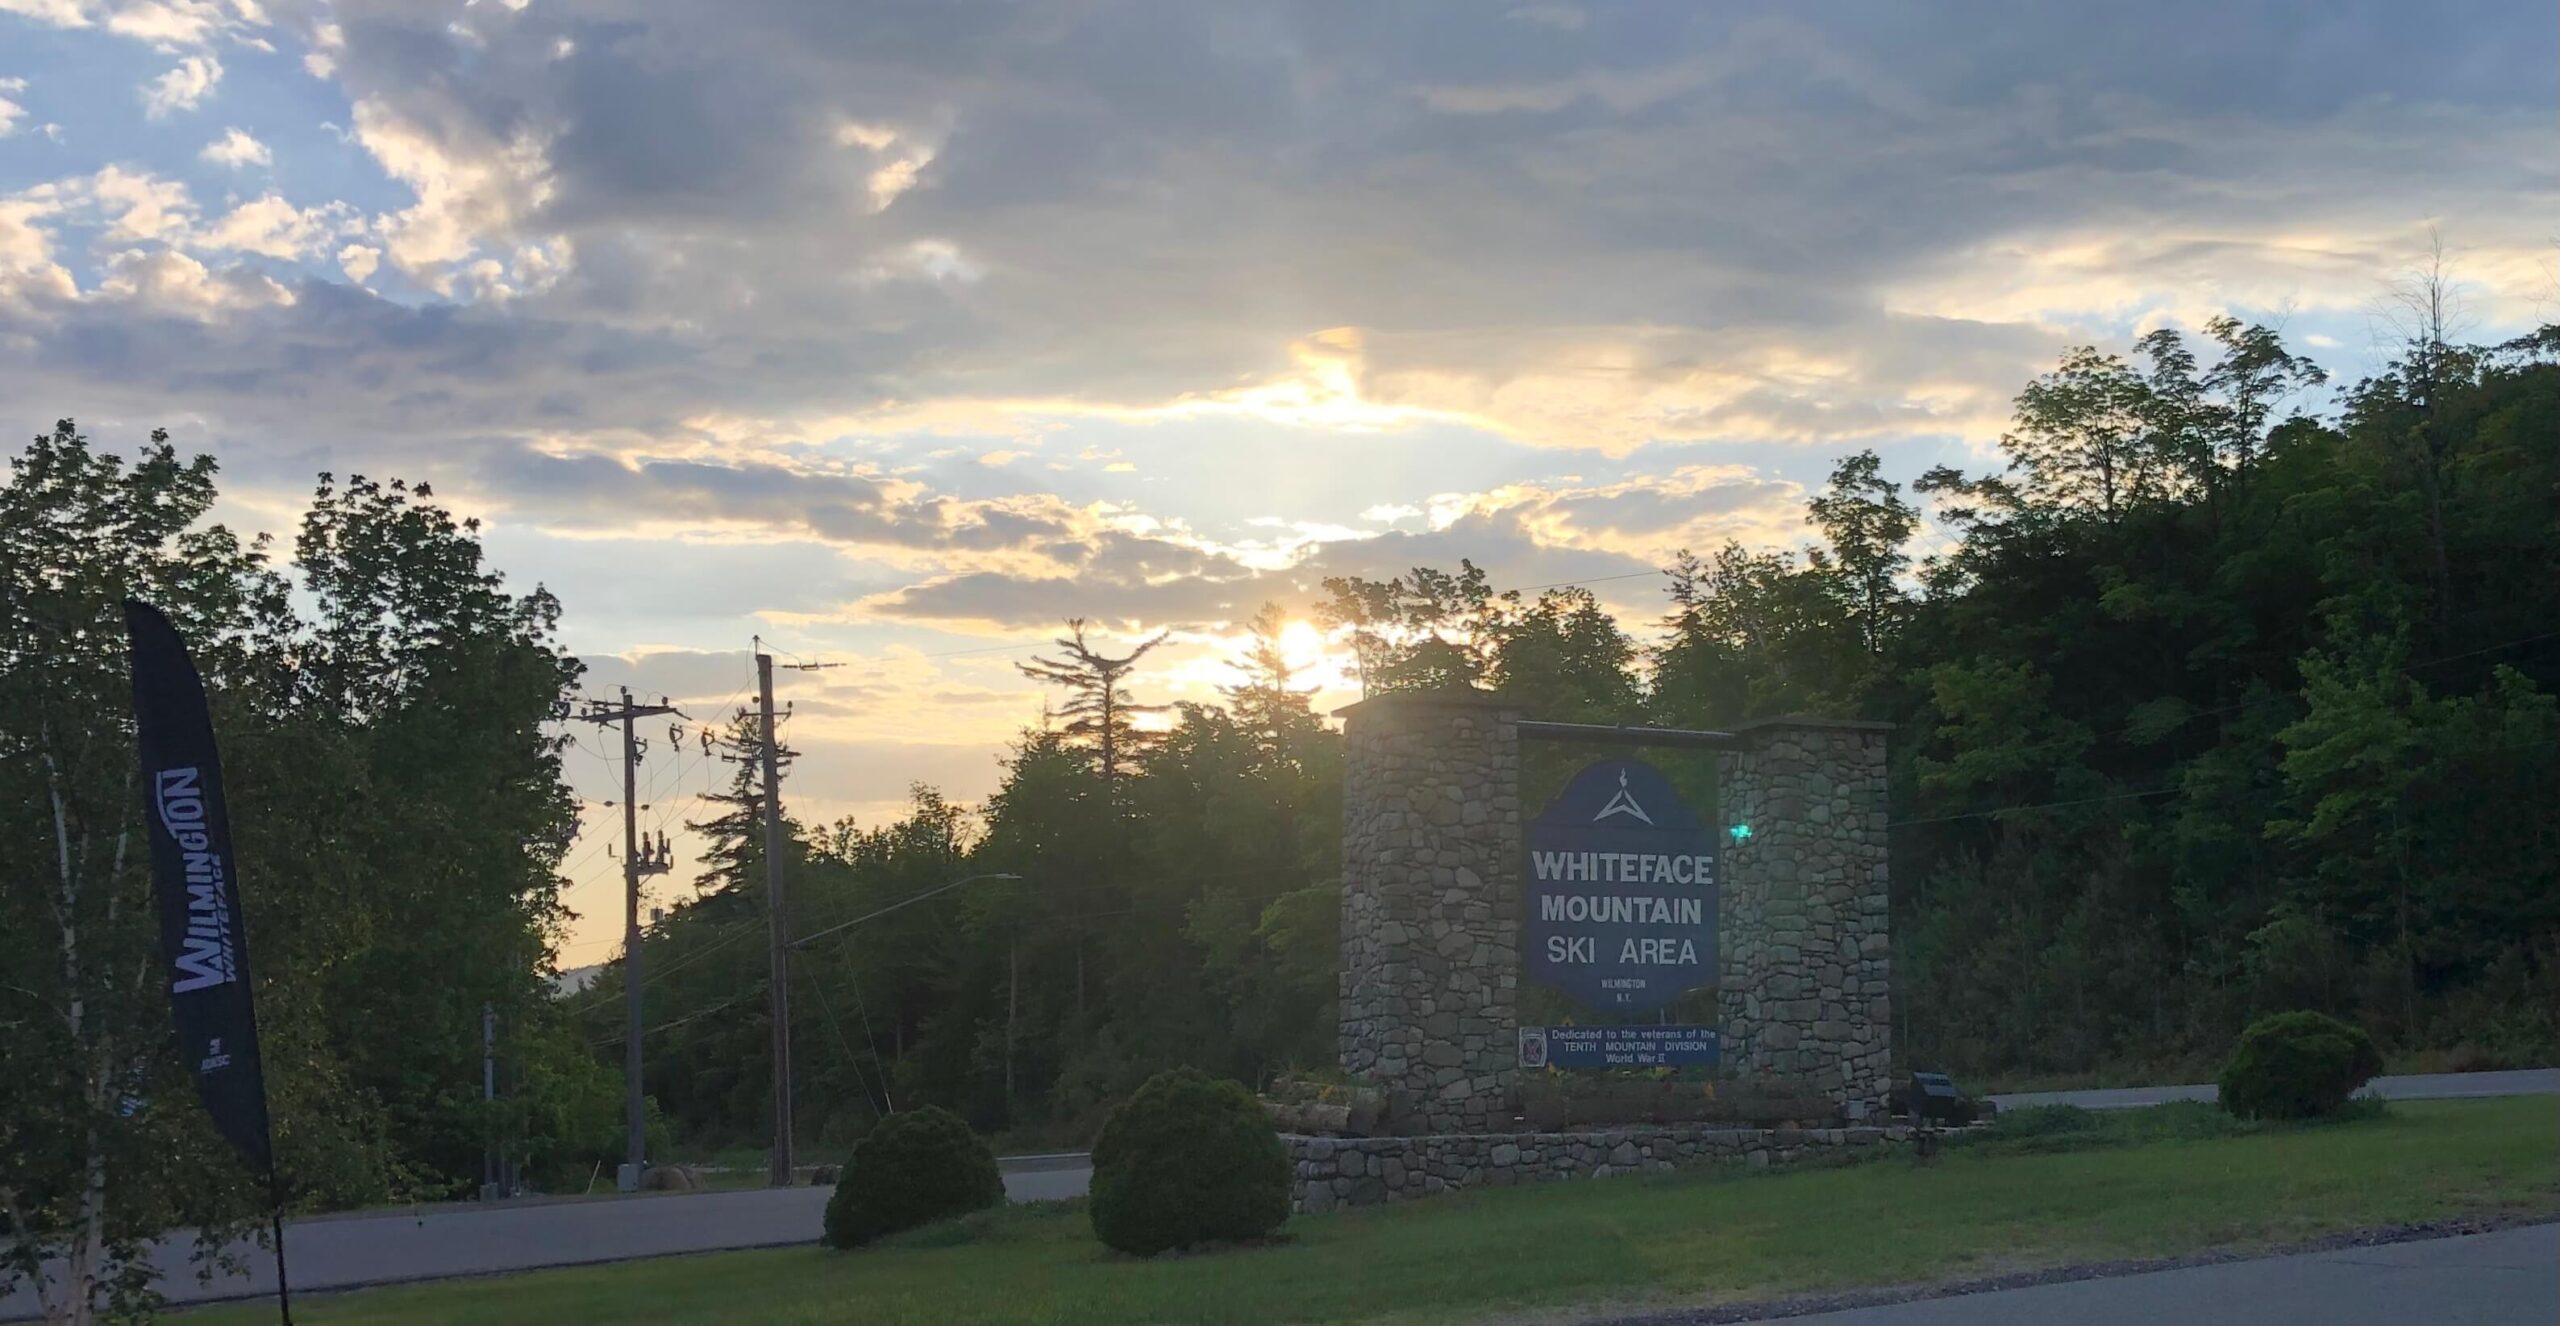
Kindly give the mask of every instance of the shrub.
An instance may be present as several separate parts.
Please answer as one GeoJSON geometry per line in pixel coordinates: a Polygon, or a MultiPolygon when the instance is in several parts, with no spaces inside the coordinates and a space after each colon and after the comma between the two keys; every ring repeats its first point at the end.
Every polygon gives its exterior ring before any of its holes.
{"type": "Polygon", "coordinates": [[[1112,1248],[1142,1256],[1206,1243],[1254,1238],[1277,1228],[1289,1214],[1291,1165],[1286,1149],[1260,1103],[1241,1085],[1186,1068],[1158,1074],[1109,1115],[1094,1148],[1089,1212],[1096,1236],[1112,1248]]]}
{"type": "Polygon", "coordinates": [[[857,1247],[889,1234],[997,1205],[1004,1200],[1003,1184],[992,1152],[956,1114],[930,1106],[888,1117],[855,1146],[827,1203],[824,1217],[826,1241],[837,1248],[857,1247]]]}
{"type": "Polygon", "coordinates": [[[2330,1115],[2344,1106],[2356,1090],[2382,1070],[2381,1057],[2364,1030],[2315,1011],[2297,1011],[2262,1017],[2244,1032],[2218,1080],[2222,1107],[2239,1118],[2294,1119],[2330,1115]]]}

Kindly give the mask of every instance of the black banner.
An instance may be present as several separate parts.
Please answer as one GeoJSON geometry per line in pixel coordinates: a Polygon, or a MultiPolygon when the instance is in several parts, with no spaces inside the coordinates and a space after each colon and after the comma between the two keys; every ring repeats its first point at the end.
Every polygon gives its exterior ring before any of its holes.
{"type": "Polygon", "coordinates": [[[249,962],[219,761],[201,680],[181,638],[162,612],[127,599],[135,716],[162,948],[181,1057],[195,1077],[201,1097],[220,1133],[261,1173],[272,1173],[271,1137],[249,978],[249,962]]]}

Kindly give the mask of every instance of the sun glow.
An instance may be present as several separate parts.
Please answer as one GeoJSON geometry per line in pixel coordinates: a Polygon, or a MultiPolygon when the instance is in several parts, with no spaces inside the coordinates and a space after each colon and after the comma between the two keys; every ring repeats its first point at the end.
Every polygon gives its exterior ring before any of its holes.
{"type": "Polygon", "coordinates": [[[1316,625],[1304,620],[1292,620],[1285,625],[1277,641],[1285,661],[1293,668],[1306,669],[1313,668],[1325,661],[1327,651],[1325,635],[1316,625]]]}

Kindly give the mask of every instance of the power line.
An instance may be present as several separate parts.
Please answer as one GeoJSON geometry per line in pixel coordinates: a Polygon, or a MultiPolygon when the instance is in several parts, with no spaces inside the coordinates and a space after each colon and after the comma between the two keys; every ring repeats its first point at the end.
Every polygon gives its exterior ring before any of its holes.
{"type": "MultiPolygon", "coordinates": [[[[852,1048],[832,1008],[823,983],[812,981],[811,988],[816,992],[825,1021],[844,1055],[846,1064],[855,1077],[859,1088],[864,1092],[867,1106],[871,1104],[871,1090],[867,1078],[861,1069],[859,1057],[852,1048]]],[[[886,1113],[875,1106],[877,1112],[886,1113]]]]}
{"type": "MultiPolygon", "coordinates": [[[[646,1036],[685,1025],[743,1002],[762,992],[762,987],[758,987],[741,993],[712,1006],[647,1027],[642,1034],[646,1036]]],[[[600,1038],[592,1039],[588,1042],[590,1050],[624,1041],[625,1033],[613,1033],[600,1038]]]]}

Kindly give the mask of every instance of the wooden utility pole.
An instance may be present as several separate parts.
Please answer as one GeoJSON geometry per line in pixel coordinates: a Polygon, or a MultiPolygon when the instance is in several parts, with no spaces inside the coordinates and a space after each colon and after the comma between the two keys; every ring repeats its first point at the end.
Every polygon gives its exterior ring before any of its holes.
{"type": "Polygon", "coordinates": [[[664,700],[654,705],[634,704],[627,686],[623,688],[618,703],[591,702],[588,711],[574,717],[603,726],[618,723],[622,734],[623,798],[625,825],[624,876],[626,899],[624,978],[626,993],[626,1163],[617,1185],[627,1191],[637,1187],[646,1165],[646,1122],[642,1075],[642,938],[640,900],[640,877],[665,873],[672,867],[663,839],[655,852],[644,851],[637,826],[636,773],[640,757],[640,742],[633,725],[638,718],[679,712],[664,700]]]}
{"type": "MultiPolygon", "coordinates": [[[[756,659],[760,697],[761,765],[764,789],[766,903],[769,937],[769,985],[774,1136],[770,1156],[769,1183],[776,1188],[793,1184],[795,1169],[792,1104],[792,1077],[787,954],[792,945],[787,921],[783,863],[785,847],[779,796],[781,750],[773,685],[774,661],[757,640],[756,659]]],[[[833,663],[800,663],[786,666],[806,672],[841,665],[833,663]]]]}
{"type": "Polygon", "coordinates": [[[770,1156],[770,1185],[778,1188],[792,1185],[794,1173],[787,952],[788,944],[782,864],[783,844],[779,798],[778,753],[779,739],[773,689],[773,657],[760,651],[756,655],[760,695],[761,761],[764,789],[766,903],[769,936],[771,1043],[774,1138],[770,1156]]]}

